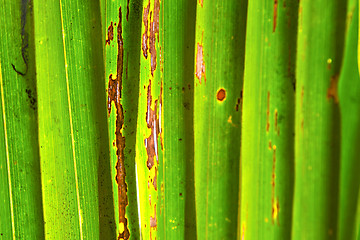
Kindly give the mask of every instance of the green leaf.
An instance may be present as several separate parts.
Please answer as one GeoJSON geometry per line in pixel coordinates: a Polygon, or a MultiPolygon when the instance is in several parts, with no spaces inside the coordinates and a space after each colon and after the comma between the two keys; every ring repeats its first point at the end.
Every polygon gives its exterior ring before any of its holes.
{"type": "Polygon", "coordinates": [[[159,224],[159,231],[161,227],[164,231],[163,239],[196,239],[196,223],[194,189],[194,141],[193,114],[194,84],[193,78],[194,70],[194,55],[193,48],[195,40],[196,1],[190,0],[179,0],[177,1],[164,1],[163,6],[163,18],[160,30],[163,40],[162,44],[163,70],[163,117],[164,157],[162,170],[163,178],[162,206],[159,224]]]}
{"type": "Polygon", "coordinates": [[[360,141],[360,83],[359,72],[357,66],[357,47],[358,25],[358,8],[356,3],[356,8],[352,10],[354,14],[352,18],[347,36],[346,47],[343,64],[339,81],[339,94],[341,118],[341,151],[340,174],[340,189],[338,227],[338,239],[356,239],[357,224],[356,217],[358,213],[354,210],[357,208],[359,192],[360,176],[358,172],[359,157],[358,156],[357,147],[360,141]]]}
{"type": "Polygon", "coordinates": [[[113,218],[111,194],[104,194],[110,198],[99,201],[99,193],[107,192],[101,188],[112,189],[108,183],[109,172],[104,171],[103,165],[109,162],[105,106],[105,93],[102,89],[104,65],[102,54],[101,29],[99,3],[95,1],[84,3],[80,1],[61,0],[59,1],[34,1],[37,82],[38,88],[39,120],[39,132],[44,220],[45,224],[45,235],[47,239],[97,239],[112,235],[113,228],[111,224],[113,218]]]}
{"type": "Polygon", "coordinates": [[[241,238],[250,239],[291,239],[291,228],[294,167],[294,118],[296,40],[297,12],[297,0],[290,1],[280,0],[278,1],[250,1],[248,8],[244,85],[244,95],[242,131],[241,172],[242,183],[241,188],[241,222],[239,226],[241,233],[241,238]]]}
{"type": "Polygon", "coordinates": [[[239,176],[240,149],[241,111],[241,96],[244,61],[246,17],[247,1],[214,1],[200,0],[197,5],[196,33],[195,42],[194,111],[195,195],[196,205],[197,235],[198,239],[235,239],[238,216],[237,208],[238,204],[239,176]]]}
{"type": "Polygon", "coordinates": [[[302,0],[299,6],[297,59],[296,82],[295,158],[295,184],[293,226],[292,233],[293,239],[335,239],[337,226],[338,186],[340,150],[340,121],[337,91],[337,81],[342,57],[345,23],[346,5],[345,1],[302,0]]]}
{"type": "Polygon", "coordinates": [[[38,141],[37,118],[37,104],[35,70],[34,21],[31,3],[27,1],[2,1],[0,3],[0,23],[2,27],[0,34],[0,74],[1,96],[0,145],[0,239],[42,239],[44,234],[41,193],[40,164],[38,141]]]}

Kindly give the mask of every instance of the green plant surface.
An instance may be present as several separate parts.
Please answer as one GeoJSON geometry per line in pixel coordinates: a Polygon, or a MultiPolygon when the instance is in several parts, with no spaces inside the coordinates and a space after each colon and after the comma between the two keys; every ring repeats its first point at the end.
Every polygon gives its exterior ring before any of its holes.
{"type": "Polygon", "coordinates": [[[244,94],[242,123],[241,178],[241,222],[239,222],[240,234],[239,239],[290,239],[291,233],[292,206],[294,167],[294,119],[296,42],[297,28],[297,10],[298,0],[288,1],[280,0],[278,1],[250,1],[248,7],[244,84],[244,94]]]}
{"type": "Polygon", "coordinates": [[[0,3],[0,23],[2,27],[0,34],[0,70],[1,106],[0,153],[0,239],[40,239],[44,237],[41,192],[40,165],[38,142],[36,84],[35,73],[34,22],[32,9],[29,1],[2,1],[0,3]]]}
{"type": "Polygon", "coordinates": [[[358,171],[359,159],[357,149],[360,139],[360,83],[359,72],[357,66],[357,47],[358,25],[358,10],[356,6],[351,22],[347,36],[346,46],[343,64],[339,81],[339,95],[341,118],[341,152],[340,175],[340,189],[338,226],[338,239],[356,239],[357,227],[357,223],[356,219],[357,213],[356,209],[358,202],[360,178],[358,171]]]}
{"type": "Polygon", "coordinates": [[[195,50],[194,103],[194,132],[195,190],[197,235],[197,239],[235,239],[238,217],[237,205],[238,205],[240,148],[242,84],[244,61],[246,19],[247,1],[214,1],[200,0],[197,4],[196,33],[195,40],[195,50]]]}
{"type": "Polygon", "coordinates": [[[142,0],[130,1],[122,0],[120,1],[106,1],[106,31],[105,52],[106,56],[105,69],[105,75],[106,87],[108,90],[108,116],[111,163],[111,168],[117,236],[126,239],[139,239],[139,223],[136,182],[135,155],[135,151],[138,103],[139,93],[139,86],[141,27],[142,18],[141,14],[142,0]]]}
{"type": "Polygon", "coordinates": [[[163,128],[163,84],[161,80],[162,56],[161,44],[162,40],[162,34],[158,34],[162,31],[162,25],[159,23],[162,21],[163,7],[159,0],[143,1],[142,12],[140,66],[140,76],[137,129],[136,148],[136,159],[138,186],[139,195],[140,219],[141,224],[140,229],[142,239],[161,239],[164,231],[161,219],[162,209],[161,205],[163,193],[163,128]]]}
{"type": "Polygon", "coordinates": [[[298,33],[296,83],[295,152],[295,186],[292,235],[293,239],[336,239],[338,212],[338,189],[340,146],[340,122],[337,89],[337,83],[342,57],[346,12],[346,1],[302,0],[299,6],[298,33]]]}
{"type": "Polygon", "coordinates": [[[160,24],[164,30],[160,32],[163,40],[161,52],[163,61],[162,75],[163,77],[163,137],[164,141],[163,180],[163,192],[161,213],[163,213],[161,225],[164,232],[162,239],[196,239],[196,233],[194,189],[194,144],[193,136],[194,132],[193,125],[193,98],[194,90],[193,86],[194,60],[194,54],[193,49],[195,38],[196,1],[190,0],[180,0],[176,1],[163,1],[163,12],[160,24]]]}
{"type": "Polygon", "coordinates": [[[81,1],[61,0],[59,1],[35,1],[34,6],[36,57],[36,68],[37,76],[39,116],[39,134],[43,206],[46,239],[99,239],[105,236],[112,236],[113,211],[111,194],[106,194],[111,197],[103,201],[99,201],[99,194],[112,187],[106,181],[110,174],[101,173],[99,166],[108,163],[109,159],[106,122],[105,103],[105,92],[99,89],[103,89],[104,75],[104,63],[102,55],[101,33],[100,12],[99,3],[95,1],[85,3],[81,1]]]}

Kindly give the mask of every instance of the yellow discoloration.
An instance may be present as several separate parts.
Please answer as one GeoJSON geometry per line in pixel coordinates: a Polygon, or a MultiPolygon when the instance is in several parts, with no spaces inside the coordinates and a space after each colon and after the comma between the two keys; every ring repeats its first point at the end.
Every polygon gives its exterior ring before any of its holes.
{"type": "Polygon", "coordinates": [[[227,121],[229,123],[234,127],[237,127],[237,125],[232,122],[232,116],[230,115],[227,121]]]}
{"type": "Polygon", "coordinates": [[[272,211],[272,217],[274,221],[278,218],[279,210],[278,204],[278,200],[277,200],[273,202],[272,211]]]}
{"type": "Polygon", "coordinates": [[[124,223],[122,221],[119,225],[119,229],[120,233],[123,233],[125,229],[124,227],[124,223]]]}
{"type": "Polygon", "coordinates": [[[246,223],[244,221],[242,224],[241,233],[242,231],[241,236],[241,240],[244,240],[245,238],[246,223]]]}

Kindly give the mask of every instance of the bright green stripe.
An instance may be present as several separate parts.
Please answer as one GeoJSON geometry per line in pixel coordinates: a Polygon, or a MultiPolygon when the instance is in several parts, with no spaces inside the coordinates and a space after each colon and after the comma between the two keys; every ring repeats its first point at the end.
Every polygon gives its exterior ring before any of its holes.
{"type": "Polygon", "coordinates": [[[242,141],[242,150],[241,154],[242,164],[241,209],[240,238],[251,239],[290,239],[291,227],[294,163],[294,118],[296,39],[297,13],[297,0],[289,1],[278,0],[275,5],[273,1],[250,1],[248,8],[244,86],[244,93],[242,141]]]}
{"type": "Polygon", "coordinates": [[[346,48],[342,70],[339,81],[339,92],[341,116],[341,153],[340,176],[340,197],[338,239],[356,239],[356,234],[357,228],[356,221],[358,196],[359,192],[360,176],[358,172],[359,158],[357,148],[360,141],[360,83],[359,74],[357,66],[357,47],[358,25],[358,8],[352,10],[354,14],[350,26],[347,37],[346,48]]]}
{"type": "Polygon", "coordinates": [[[195,87],[194,102],[195,193],[197,221],[197,239],[234,239],[237,233],[236,231],[238,215],[237,208],[238,204],[240,148],[240,124],[242,79],[244,62],[245,33],[247,1],[198,1],[197,10],[195,48],[195,74],[194,83],[195,87]],[[217,100],[217,93],[221,88],[227,94],[223,101],[217,100]]]}
{"type": "Polygon", "coordinates": [[[338,186],[340,147],[339,107],[336,101],[336,88],[331,88],[332,82],[336,81],[341,64],[345,23],[346,1],[302,0],[299,7],[297,62],[296,79],[297,77],[296,92],[295,151],[295,185],[293,227],[292,235],[294,239],[335,239],[336,235],[337,220],[338,186]]]}
{"type": "Polygon", "coordinates": [[[1,177],[0,179],[1,183],[0,193],[1,199],[1,207],[0,211],[1,215],[0,222],[0,233],[2,238],[15,239],[15,229],[13,199],[12,192],[11,175],[9,158],[7,130],[6,123],[5,105],[3,89],[3,83],[1,67],[1,62],[0,65],[0,73],[1,95],[1,110],[2,114],[1,123],[1,159],[2,159],[0,167],[1,177]]]}
{"type": "Polygon", "coordinates": [[[33,17],[28,1],[0,1],[0,23],[3,29],[0,33],[1,85],[2,117],[1,132],[0,189],[0,229],[1,239],[41,239],[44,235],[42,210],[40,176],[37,122],[37,113],[35,71],[35,65],[33,17]],[[13,70],[12,63],[17,71],[21,72],[24,76],[13,70]]]}
{"type": "MultiPolygon", "coordinates": [[[[105,101],[105,94],[101,90],[103,75],[103,65],[101,39],[97,37],[101,32],[99,5],[95,2],[84,4],[79,1],[71,1],[64,0],[56,2],[34,2],[36,52],[37,60],[37,77],[39,93],[39,132],[42,178],[44,209],[45,233],[47,239],[99,239],[102,224],[99,223],[99,206],[98,193],[103,175],[98,179],[99,163],[108,160],[108,147],[106,139],[105,101]]],[[[111,197],[107,205],[112,206],[111,197]]]]}
{"type": "Polygon", "coordinates": [[[162,47],[163,47],[164,70],[163,74],[164,78],[164,115],[163,119],[164,133],[164,192],[165,196],[164,209],[164,219],[161,223],[164,231],[164,239],[196,239],[196,229],[194,191],[194,162],[193,158],[194,154],[193,139],[193,94],[194,53],[192,50],[194,45],[195,33],[196,1],[190,0],[180,0],[178,1],[164,1],[163,27],[164,31],[161,32],[163,39],[162,47]]]}

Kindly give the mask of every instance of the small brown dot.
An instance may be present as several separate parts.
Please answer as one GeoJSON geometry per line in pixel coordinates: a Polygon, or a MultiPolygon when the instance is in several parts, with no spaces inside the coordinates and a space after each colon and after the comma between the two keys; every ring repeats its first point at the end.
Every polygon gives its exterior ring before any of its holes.
{"type": "Polygon", "coordinates": [[[220,101],[224,101],[224,100],[226,97],[226,91],[222,88],[218,90],[217,95],[217,100],[220,101]]]}

